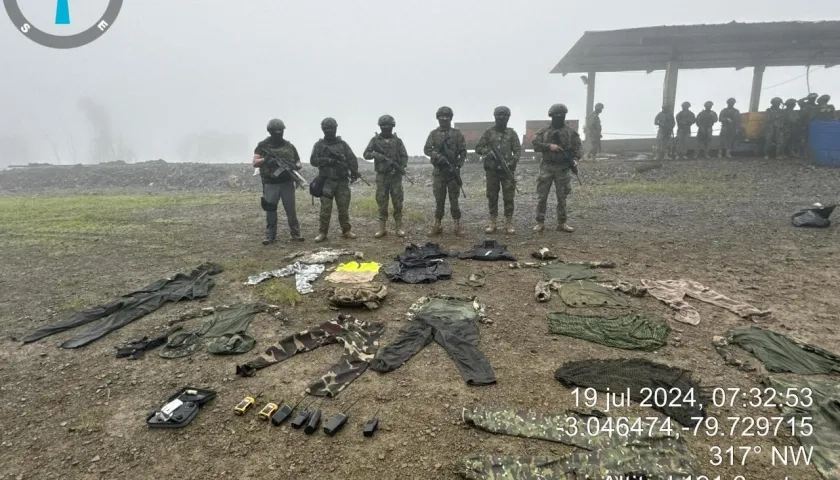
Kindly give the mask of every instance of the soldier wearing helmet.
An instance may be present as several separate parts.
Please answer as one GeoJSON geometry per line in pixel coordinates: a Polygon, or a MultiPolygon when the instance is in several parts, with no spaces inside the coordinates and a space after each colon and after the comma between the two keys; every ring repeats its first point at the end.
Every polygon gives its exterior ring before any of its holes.
{"type": "Polygon", "coordinates": [[[696,121],[698,126],[697,137],[697,150],[696,157],[709,158],[709,152],[712,136],[712,130],[714,125],[718,120],[718,114],[712,110],[713,104],[712,100],[704,102],[704,110],[697,114],[696,121]]]}
{"type": "Polygon", "coordinates": [[[604,106],[601,102],[594,105],[594,110],[587,118],[585,124],[584,131],[586,135],[586,141],[590,143],[590,150],[587,156],[591,159],[595,159],[597,154],[601,152],[602,125],[601,127],[600,115],[603,110],[604,106]]]}
{"type": "Polygon", "coordinates": [[[404,172],[408,162],[408,155],[403,141],[393,131],[396,122],[391,115],[384,115],[379,118],[378,123],[381,132],[371,139],[363,153],[363,159],[373,159],[376,173],[376,198],[379,214],[379,228],[373,237],[380,238],[387,234],[388,203],[389,199],[393,205],[393,216],[395,223],[395,232],[398,237],[405,237],[405,232],[402,228],[402,219],[404,195],[402,181],[402,175],[395,165],[396,163],[404,172]]]}
{"type": "Polygon", "coordinates": [[[483,156],[483,163],[486,179],[486,193],[489,209],[489,223],[485,230],[486,233],[495,233],[497,226],[499,191],[501,190],[503,198],[506,233],[511,234],[515,233],[513,222],[515,190],[516,192],[515,179],[508,172],[515,175],[516,168],[521,154],[521,144],[519,136],[515,130],[507,126],[511,113],[509,108],[505,106],[498,106],[494,110],[495,125],[484,132],[478,141],[475,148],[476,153],[483,156]],[[502,158],[497,158],[494,154],[494,146],[502,158]],[[499,163],[504,162],[507,168],[499,163]]]}
{"type": "Polygon", "coordinates": [[[568,126],[566,122],[566,115],[569,109],[563,104],[554,104],[549,108],[548,115],[551,119],[550,125],[542,128],[535,133],[532,143],[534,151],[542,154],[539,174],[537,180],[537,193],[538,197],[535,232],[543,232],[545,228],[545,217],[548,197],[553,183],[557,199],[557,231],[573,232],[574,228],[567,224],[566,198],[571,192],[571,170],[577,168],[577,162],[581,157],[582,146],[580,137],[577,132],[568,126]]]}
{"type": "Polygon", "coordinates": [[[831,121],[837,119],[837,116],[835,108],[833,105],[828,103],[830,100],[831,96],[826,94],[819,97],[816,102],[819,109],[815,116],[815,120],[820,121],[831,121]]]}
{"type": "Polygon", "coordinates": [[[452,128],[451,124],[454,114],[450,107],[442,106],[435,113],[440,126],[430,132],[424,146],[424,153],[430,158],[430,162],[434,166],[433,175],[433,192],[436,204],[434,218],[435,223],[429,231],[429,235],[437,235],[442,233],[442,221],[444,214],[447,194],[450,202],[450,213],[454,222],[453,230],[456,235],[461,235],[459,199],[461,177],[460,170],[466,159],[466,144],[464,136],[460,130],[452,128]]]}
{"type": "Polygon", "coordinates": [[[796,110],[797,100],[793,98],[788,98],[784,103],[785,108],[782,112],[782,139],[783,143],[778,147],[783,154],[795,157],[799,156],[799,145],[801,141],[799,134],[798,126],[800,123],[801,110],[796,110]]]}
{"type": "Polygon", "coordinates": [[[687,159],[688,145],[691,135],[691,128],[696,121],[696,117],[694,113],[690,111],[690,102],[682,102],[682,110],[676,115],[677,133],[677,156],[681,159],[687,159]]]}
{"type": "Polygon", "coordinates": [[[334,200],[338,212],[338,219],[344,238],[353,239],[358,238],[351,230],[351,225],[349,219],[349,208],[351,200],[350,182],[358,179],[358,161],[356,156],[349,145],[337,135],[337,120],[327,117],[321,121],[321,127],[324,137],[320,139],[314,144],[311,155],[310,163],[319,169],[318,179],[312,183],[323,180],[323,187],[320,199],[319,233],[314,242],[322,242],[327,239],[334,200]]]}
{"type": "Polygon", "coordinates": [[[277,160],[293,165],[295,170],[301,170],[302,166],[298,152],[293,144],[284,139],[285,124],[282,120],[275,118],[269,121],[266,128],[270,136],[258,143],[255,149],[252,163],[254,167],[259,168],[263,187],[263,195],[261,201],[261,205],[266,214],[266,227],[263,245],[268,245],[275,242],[276,238],[278,217],[277,212],[278,205],[281,200],[287,217],[290,235],[290,241],[304,241],[300,234],[300,226],[296,215],[295,198],[295,182],[290,173],[281,167],[277,160]]]}
{"type": "Polygon", "coordinates": [[[765,142],[764,147],[765,155],[764,159],[769,159],[771,150],[777,159],[785,159],[783,148],[785,143],[784,136],[784,115],[780,106],[784,101],[779,97],[774,97],[771,101],[771,107],[766,110],[764,118],[765,142]]]}
{"type": "Polygon", "coordinates": [[[730,97],[727,101],[727,107],[721,110],[719,114],[719,119],[722,124],[720,135],[720,148],[718,152],[718,158],[732,158],[731,154],[737,134],[740,129],[740,122],[741,120],[740,111],[734,107],[736,100],[730,97]]]}
{"type": "Polygon", "coordinates": [[[663,160],[667,151],[670,153],[669,143],[673,135],[673,130],[676,123],[674,116],[671,112],[670,105],[666,104],[663,104],[661,112],[658,113],[655,118],[654,125],[658,127],[657,134],[657,160],[663,160]]]}

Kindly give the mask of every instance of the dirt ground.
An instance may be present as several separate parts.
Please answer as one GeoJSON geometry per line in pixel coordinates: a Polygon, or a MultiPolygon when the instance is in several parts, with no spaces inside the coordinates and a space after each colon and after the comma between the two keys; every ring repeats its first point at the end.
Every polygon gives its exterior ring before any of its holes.
{"type": "MultiPolygon", "coordinates": [[[[462,425],[461,407],[478,405],[560,412],[576,407],[571,391],[554,380],[554,371],[565,362],[598,358],[643,357],[691,370],[701,386],[756,388],[767,372],[744,373],[725,365],[710,345],[712,336],[749,323],[726,310],[694,301],[703,318],[697,327],[673,322],[669,345],[654,353],[626,351],[547,334],[546,313],[567,309],[559,298],[537,304],[532,293],[540,275],[535,269],[509,269],[507,262],[452,261],[454,279],[427,285],[388,284],[389,293],[380,310],[351,312],[359,318],[386,323],[383,344],[395,339],[409,305],[423,295],[435,293],[475,295],[486,304],[493,325],[481,327],[481,347],[497,372],[497,385],[472,388],[464,383],[446,352],[433,343],[393,373],[366,372],[335,399],[323,402],[326,417],[358,399],[345,429],[333,438],[265,424],[253,412],[237,417],[231,409],[243,396],[260,394],[258,408],[268,401],[293,400],[339,356],[341,346],[324,347],[240,379],[234,373],[235,364],[251,358],[283,335],[320,323],[338,314],[327,306],[324,280],[314,282],[315,292],[284,308],[285,321],[260,313],[248,330],[259,342],[253,351],[237,358],[217,357],[202,352],[181,360],[166,360],[151,352],[138,362],[114,358],[114,345],[148,333],[183,314],[205,306],[271,299],[272,289],[242,285],[248,275],[283,266],[280,258],[297,248],[316,249],[317,211],[303,192],[297,198],[306,243],[262,246],[263,213],[259,208],[258,180],[244,167],[231,167],[244,174],[237,185],[221,181],[189,191],[162,191],[153,186],[102,183],[98,189],[54,188],[58,169],[0,173],[0,266],[0,323],[4,332],[0,347],[0,479],[55,478],[429,479],[458,478],[457,460],[475,454],[562,455],[573,450],[560,444],[488,434],[462,425]],[[17,339],[33,328],[56,321],[69,312],[105,301],[181,271],[187,271],[207,260],[226,267],[206,301],[171,304],[77,351],[56,348],[73,330],[23,346],[17,339]],[[147,413],[184,385],[215,389],[219,394],[186,429],[150,430],[144,422],[147,413]],[[361,436],[362,423],[380,409],[381,429],[372,440],[361,436]],[[487,286],[475,289],[454,284],[477,270],[487,272],[487,286]]],[[[832,203],[840,191],[840,169],[819,169],[802,162],[752,159],[667,162],[660,168],[637,172],[646,162],[615,159],[583,162],[569,205],[572,234],[556,232],[552,207],[546,234],[533,234],[535,164],[521,165],[515,235],[491,235],[524,261],[538,247],[550,247],[566,261],[612,261],[617,268],[602,271],[604,280],[691,278],[730,296],[774,312],[764,323],[769,328],[836,351],[840,340],[839,228],[813,230],[792,228],[789,215],[814,202],[832,203]]],[[[724,479],[820,479],[813,466],[772,465],[772,446],[798,446],[786,433],[777,437],[692,437],[687,441],[702,465],[697,474],[724,479]],[[744,464],[712,466],[711,446],[761,446],[744,464]]],[[[419,184],[407,187],[408,238],[372,239],[377,215],[371,187],[355,186],[351,221],[359,239],[341,240],[334,217],[331,240],[322,246],[362,250],[368,259],[387,263],[410,242],[424,244],[432,205],[427,168],[412,167],[419,184]]],[[[436,239],[445,249],[465,250],[485,238],[486,204],[481,169],[466,167],[467,200],[462,200],[466,235],[453,237],[450,220],[445,222],[446,233],[436,239]]],[[[715,418],[781,415],[774,410],[733,407],[709,410],[715,418]]],[[[633,310],[671,318],[669,308],[649,297],[631,300],[633,310]]],[[[613,416],[660,415],[651,409],[615,408],[613,416]]],[[[291,278],[269,281],[291,285],[291,278]]]]}

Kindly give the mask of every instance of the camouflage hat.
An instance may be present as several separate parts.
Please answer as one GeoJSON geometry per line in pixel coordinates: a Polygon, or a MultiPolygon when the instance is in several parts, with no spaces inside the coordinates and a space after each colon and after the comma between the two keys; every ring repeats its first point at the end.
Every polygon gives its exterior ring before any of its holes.
{"type": "Polygon", "coordinates": [[[688,101],[682,103],[683,108],[684,107],[689,107],[691,106],[690,102],[686,102],[688,101]]]}
{"type": "Polygon", "coordinates": [[[505,106],[499,106],[494,109],[493,116],[501,115],[510,116],[511,112],[509,108],[505,106]]]}
{"type": "Polygon", "coordinates": [[[333,128],[337,127],[337,122],[334,118],[330,117],[327,117],[322,120],[321,124],[321,128],[333,128]]]}
{"type": "Polygon", "coordinates": [[[557,115],[564,115],[568,113],[568,109],[563,103],[557,103],[559,104],[554,104],[549,108],[548,112],[548,116],[551,117],[557,115]]]}
{"type": "Polygon", "coordinates": [[[387,115],[382,115],[378,120],[378,125],[381,126],[395,126],[395,119],[390,115],[385,114],[387,115]]]}
{"type": "Polygon", "coordinates": [[[796,105],[797,101],[797,100],[793,98],[789,98],[783,102],[787,105],[796,105]]]}
{"type": "Polygon", "coordinates": [[[728,99],[727,99],[726,103],[731,105],[732,104],[736,103],[736,99],[731,97],[728,99]]]}
{"type": "Polygon", "coordinates": [[[285,125],[283,121],[277,118],[272,118],[268,123],[266,128],[268,131],[277,130],[283,130],[285,129],[285,125]]]}
{"type": "Polygon", "coordinates": [[[603,104],[599,102],[600,103],[596,103],[594,107],[596,109],[603,109],[604,107],[604,105],[603,104]]]}
{"type": "Polygon", "coordinates": [[[446,115],[450,117],[454,116],[453,110],[450,107],[446,106],[442,106],[437,110],[436,114],[436,118],[442,116],[442,115],[446,115]]]}
{"type": "Polygon", "coordinates": [[[779,97],[773,97],[775,98],[771,99],[771,105],[777,105],[782,103],[784,101],[779,97]]]}
{"type": "Polygon", "coordinates": [[[713,102],[711,101],[706,101],[704,104],[704,106],[709,107],[713,106],[713,102]]]}
{"type": "Polygon", "coordinates": [[[817,99],[817,103],[821,103],[822,104],[826,103],[830,100],[831,96],[827,94],[823,94],[825,95],[822,95],[817,99]]]}

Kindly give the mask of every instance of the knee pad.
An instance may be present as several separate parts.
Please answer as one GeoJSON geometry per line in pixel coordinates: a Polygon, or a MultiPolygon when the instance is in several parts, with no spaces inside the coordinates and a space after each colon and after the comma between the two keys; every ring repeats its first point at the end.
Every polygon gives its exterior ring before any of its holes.
{"type": "Polygon", "coordinates": [[[268,203],[264,197],[262,197],[261,200],[261,206],[264,211],[269,212],[273,211],[277,211],[278,205],[279,204],[274,204],[268,203]]]}

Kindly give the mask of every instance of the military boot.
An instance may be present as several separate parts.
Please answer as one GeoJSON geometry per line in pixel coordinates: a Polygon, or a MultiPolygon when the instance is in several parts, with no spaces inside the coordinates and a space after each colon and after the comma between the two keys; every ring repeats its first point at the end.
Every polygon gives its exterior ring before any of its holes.
{"type": "Polygon", "coordinates": [[[561,223],[563,224],[558,225],[557,230],[558,231],[568,232],[569,233],[574,232],[575,229],[565,223],[561,223]]]}
{"type": "Polygon", "coordinates": [[[327,235],[324,233],[320,233],[314,238],[314,242],[319,243],[323,242],[327,240],[327,235]]]}
{"type": "Polygon", "coordinates": [[[544,222],[537,222],[537,223],[533,229],[534,232],[539,233],[543,232],[545,228],[544,222]]]}
{"type": "Polygon", "coordinates": [[[356,239],[357,237],[352,231],[348,230],[343,232],[342,231],[342,236],[347,239],[356,239]]]}
{"type": "Polygon", "coordinates": [[[506,220],[505,229],[506,233],[510,234],[514,234],[515,230],[513,224],[513,217],[511,216],[506,216],[506,220]]]}
{"type": "Polygon", "coordinates": [[[400,220],[396,220],[395,223],[395,232],[398,237],[405,237],[406,233],[402,228],[402,221],[400,220]]]}
{"type": "Polygon", "coordinates": [[[495,232],[497,227],[496,223],[498,219],[494,216],[492,216],[489,221],[488,225],[485,230],[485,234],[486,233],[490,234],[495,232]]]}
{"type": "Polygon", "coordinates": [[[271,237],[267,232],[262,242],[263,245],[270,245],[268,244],[274,243],[275,239],[271,237]]]}
{"type": "Polygon", "coordinates": [[[443,229],[442,230],[441,220],[439,219],[435,219],[435,223],[434,224],[430,229],[428,233],[430,235],[438,235],[442,233],[443,229]]]}
{"type": "Polygon", "coordinates": [[[732,159],[731,151],[732,150],[728,149],[726,151],[726,158],[731,159],[732,159]]]}
{"type": "Polygon", "coordinates": [[[379,228],[377,232],[374,235],[375,238],[380,238],[386,235],[387,234],[386,227],[386,221],[382,220],[379,223],[379,228]]]}
{"type": "Polygon", "coordinates": [[[453,222],[453,232],[456,236],[460,236],[462,235],[462,231],[460,221],[460,219],[454,219],[453,222]]]}

